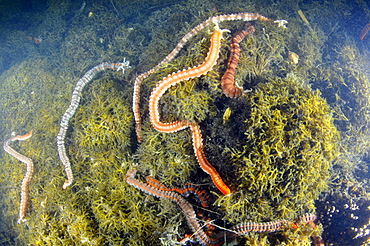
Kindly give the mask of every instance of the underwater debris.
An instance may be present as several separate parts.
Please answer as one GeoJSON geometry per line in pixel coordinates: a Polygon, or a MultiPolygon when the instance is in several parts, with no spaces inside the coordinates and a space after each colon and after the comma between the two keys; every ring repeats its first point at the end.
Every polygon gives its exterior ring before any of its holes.
{"type": "Polygon", "coordinates": [[[225,111],[223,115],[223,124],[227,124],[226,123],[229,119],[231,115],[232,111],[229,106],[225,111]]]}
{"type": "Polygon", "coordinates": [[[295,65],[298,64],[299,60],[299,55],[298,55],[294,52],[288,51],[288,58],[290,62],[290,63],[295,65]]]}
{"type": "Polygon", "coordinates": [[[282,19],[280,20],[275,20],[274,23],[278,24],[278,27],[285,28],[287,28],[286,25],[288,22],[287,20],[282,19]]]}
{"type": "Polygon", "coordinates": [[[301,18],[305,23],[308,27],[313,34],[314,32],[314,31],[309,22],[304,14],[302,10],[298,10],[298,13],[301,18]]]}

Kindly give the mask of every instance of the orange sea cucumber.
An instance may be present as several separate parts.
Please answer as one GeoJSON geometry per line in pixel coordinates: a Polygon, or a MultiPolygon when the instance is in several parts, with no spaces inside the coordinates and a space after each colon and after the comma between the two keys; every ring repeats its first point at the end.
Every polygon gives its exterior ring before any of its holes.
{"type": "Polygon", "coordinates": [[[195,124],[192,124],[191,127],[193,138],[193,146],[195,154],[199,164],[204,172],[205,172],[210,175],[212,181],[217,188],[218,189],[225,195],[227,195],[231,194],[231,190],[230,189],[224,182],[219,174],[214,167],[210,164],[205,156],[203,149],[202,137],[199,125],[195,124]]]}
{"type": "Polygon", "coordinates": [[[361,32],[360,36],[360,40],[363,40],[367,34],[370,30],[370,23],[368,23],[368,24],[364,26],[361,32]]]}
{"type": "Polygon", "coordinates": [[[11,142],[15,140],[25,140],[31,137],[32,135],[32,129],[30,132],[24,135],[18,135],[9,139],[5,141],[3,147],[5,151],[20,161],[26,164],[27,168],[26,173],[23,179],[21,189],[21,197],[19,214],[19,218],[18,223],[23,222],[24,222],[24,219],[26,212],[28,197],[28,189],[29,183],[31,180],[33,172],[33,163],[31,159],[23,155],[22,155],[13,149],[8,145],[11,142]]]}
{"type": "Polygon", "coordinates": [[[195,27],[183,37],[173,50],[159,63],[154,67],[148,71],[138,76],[135,80],[133,98],[133,109],[136,126],[135,128],[138,142],[141,142],[141,120],[139,104],[140,98],[140,92],[141,82],[150,75],[154,72],[163,64],[171,61],[178,53],[187,42],[188,40],[205,27],[212,23],[218,23],[224,21],[231,21],[236,20],[251,21],[256,20],[274,22],[268,18],[257,13],[238,13],[236,14],[227,14],[216,16],[211,17],[206,20],[195,27]]]}
{"type": "Polygon", "coordinates": [[[226,71],[222,77],[221,80],[221,85],[223,92],[227,97],[234,98],[239,97],[242,93],[242,89],[234,86],[234,76],[235,72],[240,56],[240,42],[248,35],[249,35],[255,31],[254,27],[251,25],[247,25],[246,29],[239,32],[232,37],[230,46],[231,48],[226,71]]]}
{"type": "Polygon", "coordinates": [[[165,78],[156,85],[151,94],[149,102],[150,120],[154,128],[159,131],[164,132],[174,132],[182,130],[190,126],[190,123],[185,121],[177,121],[169,123],[163,123],[160,121],[159,102],[160,99],[167,90],[172,86],[182,81],[201,76],[201,75],[205,74],[212,69],[218,59],[220,47],[220,43],[222,36],[222,31],[217,27],[213,33],[210,41],[211,45],[207,56],[204,63],[196,67],[181,71],[170,75],[165,78]]]}
{"type": "Polygon", "coordinates": [[[203,208],[204,207],[208,207],[209,203],[209,198],[205,191],[201,190],[198,186],[189,183],[185,184],[185,188],[181,189],[177,188],[168,188],[160,182],[157,180],[147,175],[146,180],[147,184],[148,184],[160,190],[178,192],[179,194],[186,195],[190,193],[191,193],[195,194],[200,201],[203,208]]]}
{"type": "Polygon", "coordinates": [[[198,162],[203,170],[210,175],[214,184],[225,196],[231,193],[231,191],[223,181],[218,173],[209,163],[205,157],[202,146],[202,138],[199,125],[185,121],[180,121],[180,120],[169,123],[164,123],[160,121],[159,100],[170,87],[182,81],[201,76],[211,70],[218,58],[221,44],[222,32],[226,30],[220,30],[217,25],[213,33],[211,39],[211,45],[207,56],[204,63],[196,67],[169,75],[156,85],[151,94],[149,102],[150,120],[153,126],[157,131],[170,133],[179,131],[190,127],[192,131],[194,149],[198,162]]]}

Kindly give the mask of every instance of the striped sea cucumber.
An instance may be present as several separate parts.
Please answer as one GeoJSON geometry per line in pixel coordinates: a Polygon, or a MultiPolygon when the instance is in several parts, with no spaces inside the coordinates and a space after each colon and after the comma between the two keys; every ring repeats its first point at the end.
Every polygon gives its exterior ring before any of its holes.
{"type": "Polygon", "coordinates": [[[79,105],[82,90],[94,77],[97,73],[106,69],[110,69],[118,71],[122,69],[123,73],[125,69],[129,67],[129,61],[124,60],[122,63],[103,63],[94,67],[87,72],[85,74],[81,79],[77,82],[73,92],[71,102],[68,108],[63,115],[61,119],[60,125],[60,129],[57,138],[57,144],[59,156],[64,166],[67,177],[67,179],[63,185],[63,189],[65,189],[72,184],[73,180],[73,174],[70,162],[66,152],[65,142],[65,138],[69,123],[69,121],[76,111],[79,105]]]}
{"type": "MultiPolygon", "coordinates": [[[[280,220],[258,223],[252,222],[242,223],[235,226],[225,232],[222,232],[215,235],[208,235],[207,233],[213,231],[204,231],[198,221],[194,210],[191,204],[182,197],[178,192],[182,193],[181,189],[174,189],[168,188],[158,181],[150,177],[146,177],[147,183],[144,183],[135,178],[137,170],[133,169],[127,172],[126,177],[127,183],[148,194],[161,198],[167,198],[176,202],[182,209],[185,215],[189,225],[194,233],[191,237],[194,236],[202,245],[222,245],[224,242],[232,240],[239,236],[245,235],[246,233],[253,232],[261,233],[266,232],[274,232],[287,227],[289,223],[287,220],[280,220]]],[[[310,223],[315,221],[317,217],[313,214],[305,214],[294,221],[294,223],[310,223]]],[[[182,241],[184,244],[190,237],[186,237],[182,241]]],[[[314,240],[320,237],[313,237],[314,240]]],[[[318,246],[322,244],[314,244],[318,246]]]]}
{"type": "Polygon", "coordinates": [[[220,30],[217,25],[213,33],[211,39],[211,45],[207,56],[204,63],[196,67],[181,71],[170,75],[165,78],[156,85],[151,94],[149,101],[150,122],[157,131],[170,133],[179,131],[190,127],[192,131],[194,152],[202,169],[211,176],[213,182],[218,189],[225,195],[231,194],[230,190],[223,181],[217,171],[210,165],[205,156],[203,151],[202,138],[199,125],[185,121],[180,121],[180,120],[169,123],[164,123],[160,121],[159,102],[160,99],[167,90],[172,86],[182,81],[201,76],[211,70],[215,64],[219,55],[219,53],[221,42],[222,32],[226,30],[220,30]]]}
{"type": "Polygon", "coordinates": [[[300,223],[308,223],[313,222],[317,219],[317,215],[315,214],[307,213],[303,215],[299,217],[298,216],[297,222],[300,223]]]}
{"type": "MultiPolygon", "coordinates": [[[[273,232],[281,229],[287,226],[289,221],[285,220],[276,220],[274,221],[258,223],[252,222],[242,223],[235,226],[232,229],[238,236],[243,235],[249,232],[273,232]]],[[[314,214],[308,213],[302,216],[300,216],[297,220],[296,218],[296,223],[309,223],[314,222],[317,218],[318,217],[314,214]]]]}
{"type": "Polygon", "coordinates": [[[203,149],[202,137],[199,125],[195,124],[191,125],[193,140],[193,146],[196,157],[200,166],[201,166],[202,170],[209,174],[214,184],[224,195],[228,195],[232,193],[230,189],[223,181],[221,177],[214,167],[209,163],[205,156],[203,149]]]}
{"type": "Polygon", "coordinates": [[[182,189],[182,194],[184,194],[186,195],[190,193],[195,194],[198,199],[200,200],[202,207],[207,208],[205,207],[209,207],[210,201],[210,199],[206,192],[203,190],[198,186],[193,184],[187,183],[186,185],[185,183],[185,188],[182,189]]]}
{"type": "Polygon", "coordinates": [[[360,36],[360,40],[363,40],[367,34],[370,30],[370,23],[368,23],[368,24],[364,26],[361,32],[360,36]]]}
{"type": "Polygon", "coordinates": [[[184,188],[180,189],[181,188],[168,188],[160,182],[157,180],[149,176],[146,177],[146,182],[150,185],[160,190],[178,192],[179,194],[186,195],[190,193],[195,194],[197,197],[201,202],[202,207],[208,207],[209,205],[209,198],[207,194],[197,186],[193,184],[187,183],[184,188]]]}
{"type": "Polygon", "coordinates": [[[252,34],[255,30],[253,26],[249,24],[246,29],[239,32],[232,37],[230,46],[231,48],[226,71],[222,77],[221,80],[221,85],[223,92],[227,97],[234,98],[239,97],[242,93],[242,89],[234,86],[234,78],[235,72],[240,56],[240,42],[248,35],[252,34]]]}
{"type": "Polygon", "coordinates": [[[233,227],[232,230],[236,232],[239,235],[243,235],[249,232],[273,232],[285,227],[288,222],[285,220],[277,220],[277,221],[258,223],[251,222],[243,223],[233,227]]]}
{"type": "Polygon", "coordinates": [[[133,169],[128,171],[126,175],[126,179],[127,183],[144,192],[151,195],[161,198],[167,198],[172,200],[176,202],[181,208],[185,215],[189,225],[193,232],[195,237],[201,244],[208,245],[217,245],[219,244],[218,240],[216,241],[209,237],[203,230],[196,217],[195,211],[190,203],[184,199],[181,195],[174,191],[170,191],[167,187],[160,183],[160,189],[156,188],[156,187],[149,184],[144,183],[135,178],[135,173],[136,175],[137,170],[133,169]]]}
{"type": "Polygon", "coordinates": [[[24,219],[26,212],[28,197],[28,191],[29,183],[31,180],[33,172],[33,163],[31,159],[23,155],[22,155],[9,146],[9,143],[16,140],[25,140],[31,137],[32,135],[32,129],[30,132],[24,135],[18,135],[9,139],[5,141],[3,147],[5,151],[20,161],[26,164],[27,168],[26,169],[26,173],[23,179],[21,187],[21,193],[20,197],[21,197],[20,203],[19,216],[18,223],[24,222],[25,220],[24,219]]]}
{"type": "Polygon", "coordinates": [[[135,80],[133,98],[133,109],[136,126],[136,133],[138,142],[141,142],[141,133],[140,135],[141,127],[141,120],[139,103],[140,99],[140,92],[141,82],[151,74],[157,70],[162,64],[169,62],[173,59],[188,41],[190,39],[201,30],[207,26],[212,23],[218,23],[224,21],[231,21],[236,20],[251,21],[256,20],[274,22],[268,18],[257,13],[239,13],[237,14],[227,14],[216,16],[211,17],[206,20],[195,27],[183,37],[173,50],[159,63],[154,67],[148,71],[138,76],[135,80]]]}
{"type": "Polygon", "coordinates": [[[209,52],[206,58],[204,63],[196,67],[181,71],[170,75],[165,78],[158,83],[153,90],[150,96],[149,103],[150,121],[155,129],[162,132],[176,132],[184,129],[189,127],[191,123],[184,121],[177,121],[169,123],[162,123],[160,120],[159,101],[163,95],[170,87],[175,85],[180,82],[192,78],[198,77],[210,71],[215,64],[219,55],[220,43],[222,36],[223,31],[216,27],[216,29],[213,33],[210,41],[211,45],[210,44],[209,52]]]}

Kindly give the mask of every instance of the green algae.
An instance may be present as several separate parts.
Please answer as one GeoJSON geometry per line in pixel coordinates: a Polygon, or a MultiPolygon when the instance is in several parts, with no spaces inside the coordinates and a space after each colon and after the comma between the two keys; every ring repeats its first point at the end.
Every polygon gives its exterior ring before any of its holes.
{"type": "Polygon", "coordinates": [[[89,96],[88,101],[78,108],[74,124],[78,125],[75,129],[77,136],[74,137],[76,141],[76,145],[84,148],[85,149],[97,149],[101,151],[104,145],[106,151],[113,149],[117,149],[117,151],[126,151],[130,145],[130,133],[132,129],[133,115],[126,113],[131,111],[130,105],[127,103],[130,99],[128,97],[129,93],[123,94],[118,91],[130,91],[121,86],[118,85],[112,81],[105,78],[94,81],[94,83],[91,88],[87,89],[86,92],[89,96]],[[106,91],[102,96],[99,91],[106,91]]]}
{"type": "Polygon", "coordinates": [[[248,117],[245,121],[244,142],[241,149],[226,149],[225,153],[229,155],[237,171],[238,185],[235,191],[235,196],[220,198],[219,203],[227,211],[226,218],[234,223],[240,221],[251,218],[255,218],[259,221],[268,218],[280,219],[285,218],[291,220],[297,217],[305,211],[314,212],[314,201],[322,191],[326,189],[329,176],[329,169],[335,156],[336,142],[339,136],[334,124],[329,107],[318,91],[313,91],[305,85],[300,83],[294,75],[290,75],[286,79],[271,81],[257,86],[247,97],[248,117]]]}

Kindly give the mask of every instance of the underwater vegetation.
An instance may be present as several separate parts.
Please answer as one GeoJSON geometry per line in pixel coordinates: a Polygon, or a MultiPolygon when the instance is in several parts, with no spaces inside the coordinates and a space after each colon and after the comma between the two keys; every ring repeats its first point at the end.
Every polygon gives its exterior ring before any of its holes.
{"type": "Polygon", "coordinates": [[[239,144],[241,148],[225,149],[225,154],[229,155],[237,173],[238,185],[235,196],[220,198],[221,207],[223,203],[232,222],[251,217],[261,220],[268,216],[276,219],[283,218],[292,219],[305,211],[314,212],[314,201],[322,191],[327,190],[327,180],[329,176],[329,169],[336,154],[336,142],[339,136],[334,124],[329,107],[318,91],[313,91],[293,75],[288,75],[286,79],[279,79],[258,85],[248,96],[245,105],[245,109],[247,117],[242,128],[244,132],[244,144],[239,144]],[[252,204],[265,204],[256,210],[252,204]]]}
{"type": "MultiPolygon", "coordinates": [[[[218,198],[216,204],[224,210],[224,219],[235,224],[245,220],[266,221],[286,218],[284,219],[292,220],[304,212],[316,213],[314,202],[322,191],[327,190],[327,182],[330,176],[329,170],[336,153],[336,145],[339,135],[334,125],[331,110],[318,91],[314,91],[292,74],[290,74],[284,79],[277,79],[258,85],[246,96],[243,108],[245,112],[237,118],[247,117],[243,123],[239,122],[238,127],[243,133],[236,148],[225,148],[223,154],[228,157],[230,169],[235,172],[233,192],[231,196],[218,198]]],[[[304,236],[297,236],[296,232],[291,234],[285,231],[285,238],[272,238],[267,235],[260,236],[258,240],[269,242],[275,244],[297,240],[302,240],[304,236]]],[[[247,241],[251,243],[256,236],[246,235],[247,241]]],[[[311,243],[306,233],[306,245],[311,243]]],[[[230,127],[233,122],[227,123],[230,127]]],[[[296,245],[297,241],[291,245],[296,245]]]]}
{"type": "Polygon", "coordinates": [[[331,241],[335,241],[339,236],[343,242],[348,244],[353,243],[357,245],[365,245],[369,244],[368,230],[370,226],[368,218],[370,218],[369,195],[369,179],[370,175],[369,168],[369,130],[370,88],[368,68],[369,56],[368,52],[362,53],[352,42],[348,42],[337,48],[337,53],[338,61],[334,65],[335,73],[330,73],[332,85],[327,90],[335,93],[334,103],[336,108],[338,129],[341,129],[341,141],[339,145],[342,150],[338,159],[332,171],[332,177],[333,181],[327,198],[319,200],[317,207],[326,212],[321,219],[328,229],[324,231],[324,235],[331,241]],[[339,221],[346,221],[339,226],[338,225],[339,221]]]}
{"type": "MultiPolygon", "coordinates": [[[[197,184],[209,196],[210,206],[204,211],[194,195],[186,198],[203,217],[197,216],[199,220],[211,219],[217,233],[242,222],[265,222],[282,219],[293,221],[306,213],[316,213],[319,219],[314,225],[289,223],[286,228],[272,233],[250,233],[236,238],[234,244],[243,245],[312,245],[315,236],[321,236],[328,245],[366,245],[368,238],[365,233],[368,228],[370,180],[369,163],[370,136],[369,132],[370,96],[368,36],[359,43],[360,30],[370,19],[366,3],[360,1],[353,7],[342,1],[321,3],[283,0],[277,4],[270,1],[201,1],[163,2],[137,1],[132,5],[119,1],[90,1],[83,5],[65,0],[47,2],[44,12],[38,12],[30,28],[14,28],[6,38],[7,53],[12,57],[25,55],[21,62],[15,62],[0,76],[0,132],[3,140],[33,130],[33,137],[26,141],[14,143],[12,147],[34,161],[35,170],[29,189],[29,204],[24,223],[17,224],[20,188],[25,166],[4,152],[0,154],[1,245],[175,245],[187,234],[192,233],[179,206],[170,200],[156,198],[131,187],[125,180],[127,171],[136,167],[139,181],[150,175],[169,187],[183,187],[187,183],[197,184]],[[169,89],[160,102],[162,121],[184,120],[199,124],[202,131],[205,155],[232,191],[231,196],[222,196],[199,166],[193,152],[190,130],[173,133],[161,133],[154,130],[149,121],[148,100],[154,86],[166,75],[201,64],[208,52],[212,26],[206,28],[193,37],[173,61],[163,65],[143,82],[140,109],[143,117],[142,144],[136,141],[132,108],[133,79],[160,62],[189,30],[210,16],[237,12],[256,12],[273,19],[288,19],[288,28],[278,28],[272,23],[257,21],[251,23],[256,31],[240,42],[241,55],[234,78],[247,92],[237,99],[225,98],[220,87],[220,80],[226,69],[231,37],[245,27],[243,21],[223,22],[220,27],[232,31],[223,35],[220,56],[212,71],[198,78],[182,82],[169,89]],[[124,73],[103,71],[83,91],[80,106],[71,121],[66,140],[67,151],[75,177],[74,185],[62,191],[65,174],[57,153],[56,140],[61,116],[68,106],[75,83],[90,68],[102,62],[121,62],[125,56],[133,67],[124,73]],[[37,45],[27,40],[26,36],[42,37],[42,42],[37,45]],[[297,64],[289,61],[289,51],[300,55],[297,64]],[[349,32],[344,23],[354,23],[359,26],[352,26],[349,32]],[[302,10],[308,24],[301,17],[297,10],[302,10]]],[[[7,68],[2,57],[0,66],[7,68]]],[[[187,245],[200,245],[188,241],[187,245]]]]}

